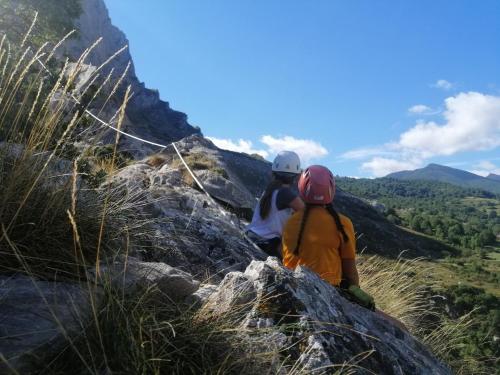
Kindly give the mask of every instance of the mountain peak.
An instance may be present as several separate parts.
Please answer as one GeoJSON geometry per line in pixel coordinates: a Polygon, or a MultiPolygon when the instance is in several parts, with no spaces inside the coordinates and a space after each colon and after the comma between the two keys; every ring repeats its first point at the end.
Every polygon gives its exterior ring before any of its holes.
{"type": "Polygon", "coordinates": [[[389,174],[385,177],[406,180],[430,180],[444,182],[464,187],[476,188],[492,192],[498,194],[500,193],[500,176],[494,175],[488,178],[480,176],[470,172],[434,163],[431,163],[425,167],[411,171],[402,171],[389,174]]]}
{"type": "Polygon", "coordinates": [[[490,173],[486,178],[491,180],[498,181],[500,182],[500,175],[492,173],[490,173]]]}

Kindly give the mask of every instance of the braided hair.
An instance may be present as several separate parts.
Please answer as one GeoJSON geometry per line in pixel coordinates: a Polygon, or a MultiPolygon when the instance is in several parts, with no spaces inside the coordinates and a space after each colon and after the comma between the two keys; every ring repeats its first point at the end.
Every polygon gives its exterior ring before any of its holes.
{"type": "Polygon", "coordinates": [[[333,204],[330,204],[326,206],[327,210],[333,218],[336,224],[338,230],[341,232],[344,242],[348,242],[350,240],[349,239],[346,233],[343,225],[340,219],[340,217],[336,210],[334,209],[333,204]]]}
{"type": "Polygon", "coordinates": [[[302,218],[296,246],[294,250],[294,254],[297,256],[299,252],[300,245],[302,241],[303,234],[308,217],[310,212],[311,206],[312,205],[307,204],[304,210],[302,218]]]}
{"type": "MultiPolygon", "coordinates": [[[[294,250],[294,255],[299,255],[300,246],[302,241],[303,235],[308,218],[311,208],[316,205],[307,204],[303,214],[299,232],[296,246],[294,250]]],[[[341,232],[344,242],[348,242],[349,238],[346,233],[343,225],[340,219],[340,217],[336,210],[334,209],[333,204],[330,204],[325,206],[326,209],[331,216],[334,220],[338,230],[341,232]]]]}

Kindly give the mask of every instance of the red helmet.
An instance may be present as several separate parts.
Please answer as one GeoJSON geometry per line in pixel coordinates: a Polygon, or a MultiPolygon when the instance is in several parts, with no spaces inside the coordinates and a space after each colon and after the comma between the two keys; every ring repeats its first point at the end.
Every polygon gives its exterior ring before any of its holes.
{"type": "Polygon", "coordinates": [[[333,200],[335,193],[335,180],[333,175],[329,169],[323,166],[318,165],[314,165],[305,169],[300,178],[298,184],[300,195],[305,202],[309,204],[330,204],[333,200]]]}

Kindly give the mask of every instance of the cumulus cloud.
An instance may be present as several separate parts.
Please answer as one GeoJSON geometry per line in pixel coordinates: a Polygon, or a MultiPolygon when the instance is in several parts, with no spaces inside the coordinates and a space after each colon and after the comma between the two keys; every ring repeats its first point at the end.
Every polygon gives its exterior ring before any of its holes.
{"type": "Polygon", "coordinates": [[[445,90],[446,92],[454,87],[454,84],[446,80],[442,79],[441,79],[437,81],[431,86],[433,87],[445,90]]]}
{"type": "Polygon", "coordinates": [[[251,141],[240,139],[238,141],[234,141],[229,139],[223,139],[212,137],[205,137],[210,140],[218,147],[222,149],[239,152],[243,152],[249,154],[256,154],[260,155],[265,158],[269,157],[269,153],[265,150],[259,149],[254,149],[251,141]]]}
{"type": "Polygon", "coordinates": [[[288,150],[296,152],[304,163],[307,163],[312,160],[324,157],[328,154],[328,150],[319,143],[315,141],[307,139],[298,139],[291,136],[286,136],[279,138],[274,137],[270,135],[264,135],[260,141],[268,147],[268,151],[272,154],[278,153],[279,151],[288,150]]]}
{"type": "Polygon", "coordinates": [[[475,151],[492,149],[500,145],[500,97],[473,92],[459,94],[454,97],[447,98],[445,102],[446,109],[444,113],[445,123],[439,124],[432,122],[420,123],[401,135],[398,143],[402,149],[420,153],[427,158],[437,155],[450,155],[464,151],[475,151]]]}
{"type": "Polygon", "coordinates": [[[389,158],[378,157],[373,157],[370,161],[362,163],[362,169],[370,172],[376,177],[382,177],[394,172],[405,170],[412,170],[422,166],[422,161],[418,159],[410,160],[400,160],[389,158]]]}
{"type": "MultiPolygon", "coordinates": [[[[445,100],[445,110],[443,114],[443,121],[440,123],[432,121],[418,121],[413,127],[401,134],[398,140],[381,146],[363,149],[357,149],[346,152],[343,157],[355,159],[372,159],[363,163],[362,168],[371,171],[376,177],[400,169],[410,169],[420,166],[427,159],[437,156],[447,156],[468,151],[476,151],[491,150],[500,146],[500,97],[473,92],[459,94],[445,100]]],[[[476,169],[487,171],[488,168],[476,169]]]]}
{"type": "Polygon", "coordinates": [[[379,147],[372,147],[360,148],[348,151],[344,153],[339,157],[342,159],[346,159],[350,160],[355,159],[365,159],[369,157],[376,156],[397,156],[397,152],[390,150],[395,149],[395,145],[391,144],[387,144],[379,147]]]}
{"type": "Polygon", "coordinates": [[[431,110],[433,109],[425,105],[419,104],[413,106],[408,109],[408,112],[412,114],[426,114],[433,111],[431,110]]]}
{"type": "Polygon", "coordinates": [[[477,168],[488,170],[492,170],[497,168],[495,164],[490,161],[484,160],[480,162],[476,165],[476,169],[477,168]]]}
{"type": "Polygon", "coordinates": [[[213,137],[205,137],[210,140],[219,148],[239,152],[243,152],[249,154],[258,154],[267,159],[281,151],[286,150],[295,151],[300,157],[304,165],[314,159],[318,159],[328,155],[328,150],[319,143],[315,141],[307,139],[299,139],[291,136],[275,137],[269,135],[265,135],[260,138],[260,142],[266,147],[255,147],[252,141],[248,140],[240,139],[236,141],[229,139],[225,139],[213,137]]]}

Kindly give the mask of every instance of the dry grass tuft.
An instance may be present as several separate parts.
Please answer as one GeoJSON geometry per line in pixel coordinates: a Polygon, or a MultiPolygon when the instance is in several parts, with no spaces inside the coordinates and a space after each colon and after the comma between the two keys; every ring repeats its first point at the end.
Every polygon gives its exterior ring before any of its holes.
{"type": "Polygon", "coordinates": [[[491,372],[488,368],[494,367],[492,358],[478,358],[471,355],[463,357],[459,353],[471,328],[477,323],[472,317],[473,311],[456,319],[449,318],[431,304],[429,298],[430,291],[434,289],[427,276],[432,271],[431,264],[427,263],[423,266],[418,262],[422,259],[405,260],[401,258],[395,261],[376,256],[361,256],[358,267],[362,287],[375,298],[378,308],[403,322],[412,334],[426,344],[434,355],[449,365],[455,373],[461,375],[472,374],[486,374],[491,372]]]}
{"type": "Polygon", "coordinates": [[[156,154],[151,156],[147,159],[147,165],[152,166],[150,167],[158,168],[165,164],[167,160],[164,155],[156,154]]]}
{"type": "Polygon", "coordinates": [[[425,279],[421,277],[422,269],[417,264],[420,259],[408,260],[400,258],[395,262],[376,255],[360,257],[358,269],[360,275],[361,287],[374,297],[378,308],[402,322],[408,327],[411,332],[415,332],[419,329],[423,315],[429,314],[429,304],[425,292],[427,286],[420,281],[425,279]]]}
{"type": "MultiPolygon", "coordinates": [[[[186,162],[192,170],[208,170],[213,172],[227,179],[228,177],[226,170],[220,167],[215,159],[210,157],[205,154],[201,153],[192,153],[187,155],[183,155],[186,162]]],[[[178,159],[174,159],[172,162],[172,167],[177,168],[182,166],[182,162],[178,159]]]]}
{"type": "MultiPolygon", "coordinates": [[[[9,56],[0,60],[0,199],[0,220],[5,230],[0,235],[0,272],[25,272],[48,278],[74,277],[98,258],[98,249],[102,247],[104,255],[111,255],[121,251],[139,225],[140,218],[133,207],[140,198],[139,194],[124,195],[118,187],[105,191],[89,189],[82,182],[80,170],[75,170],[71,162],[60,159],[70,149],[76,133],[87,130],[83,109],[70,99],[73,95],[71,87],[85,59],[93,47],[84,52],[77,67],[69,73],[67,60],[58,72],[48,73],[38,60],[45,54],[46,43],[34,54],[28,47],[21,49],[11,45],[4,37],[0,46],[0,56],[9,56]],[[75,230],[78,234],[80,250],[75,252],[75,230]],[[23,263],[30,269],[23,269],[23,263]],[[70,209],[71,219],[67,214],[70,209]]],[[[116,144],[109,157],[102,160],[101,168],[111,175],[117,167],[116,144]]],[[[80,159],[77,153],[72,157],[80,159]]]]}
{"type": "Polygon", "coordinates": [[[151,288],[130,296],[124,295],[122,291],[105,286],[102,307],[83,335],[66,347],[60,354],[47,361],[47,366],[42,373],[47,374],[88,373],[98,374],[103,372],[115,373],[150,374],[272,374],[272,365],[279,353],[258,350],[262,344],[256,336],[252,337],[239,328],[243,315],[240,308],[236,307],[230,311],[223,314],[207,314],[205,309],[196,310],[187,305],[175,303],[155,288],[151,288]]]}

